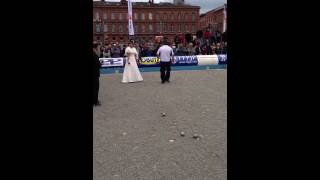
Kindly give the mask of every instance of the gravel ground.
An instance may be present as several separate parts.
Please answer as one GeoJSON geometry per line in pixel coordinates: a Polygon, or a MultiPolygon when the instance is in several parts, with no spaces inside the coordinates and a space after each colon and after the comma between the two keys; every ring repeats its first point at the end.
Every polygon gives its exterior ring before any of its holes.
{"type": "Polygon", "coordinates": [[[141,73],[145,81],[137,83],[121,84],[122,74],[116,74],[102,75],[100,79],[100,98],[102,106],[93,108],[93,168],[94,180],[223,180],[227,180],[227,70],[203,70],[199,71],[179,71],[171,73],[171,83],[160,84],[160,72],[141,73]],[[195,133],[201,136],[198,140],[192,137],[195,133]],[[180,136],[181,131],[185,133],[184,137],[180,136]],[[162,113],[167,113],[163,117],[162,113]]]}

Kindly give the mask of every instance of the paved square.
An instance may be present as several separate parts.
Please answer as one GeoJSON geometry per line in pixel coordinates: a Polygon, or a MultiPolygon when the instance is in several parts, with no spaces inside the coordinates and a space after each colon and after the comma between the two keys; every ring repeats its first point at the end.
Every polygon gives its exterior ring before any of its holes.
{"type": "Polygon", "coordinates": [[[102,75],[100,79],[100,98],[102,106],[93,108],[93,164],[94,180],[196,180],[227,180],[227,70],[203,70],[199,71],[181,71],[171,72],[171,83],[160,84],[160,72],[141,73],[145,81],[137,83],[121,84],[122,74],[116,74],[102,75]],[[191,138],[195,133],[203,137],[197,139],[191,138]],[[185,133],[184,137],[180,136],[181,131],[185,133]],[[160,113],[167,113],[164,117],[160,113]]]}

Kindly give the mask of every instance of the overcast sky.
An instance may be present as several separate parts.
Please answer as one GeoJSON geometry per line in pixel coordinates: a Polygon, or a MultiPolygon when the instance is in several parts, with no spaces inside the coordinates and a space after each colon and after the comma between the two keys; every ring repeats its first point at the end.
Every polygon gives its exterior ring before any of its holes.
{"type": "MultiPolygon", "coordinates": [[[[223,5],[223,4],[227,3],[227,0],[185,0],[185,2],[192,5],[196,5],[201,7],[200,12],[200,13],[204,13],[210,10],[214,9],[223,5]]],[[[154,0],[155,3],[164,2],[173,2],[173,0],[154,0]]],[[[147,2],[150,0],[131,0],[134,2],[147,2]]],[[[108,1],[118,2],[121,0],[105,0],[108,1]]]]}

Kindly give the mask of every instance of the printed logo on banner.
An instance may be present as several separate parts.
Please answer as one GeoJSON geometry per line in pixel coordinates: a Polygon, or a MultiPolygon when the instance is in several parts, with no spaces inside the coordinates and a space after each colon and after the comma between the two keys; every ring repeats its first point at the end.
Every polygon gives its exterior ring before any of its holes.
{"type": "Polygon", "coordinates": [[[218,58],[219,64],[226,64],[227,62],[227,55],[225,54],[223,55],[218,55],[218,58]]]}
{"type": "Polygon", "coordinates": [[[143,57],[139,60],[139,64],[142,65],[150,66],[153,65],[158,65],[160,63],[160,59],[159,59],[156,57],[143,57]]]}
{"type": "Polygon", "coordinates": [[[123,58],[101,58],[99,59],[102,65],[102,67],[112,67],[119,66],[123,66],[124,62],[123,64],[123,58]]]}
{"type": "Polygon", "coordinates": [[[198,61],[197,56],[176,56],[175,55],[173,64],[176,65],[197,65],[198,63],[198,61]]]}

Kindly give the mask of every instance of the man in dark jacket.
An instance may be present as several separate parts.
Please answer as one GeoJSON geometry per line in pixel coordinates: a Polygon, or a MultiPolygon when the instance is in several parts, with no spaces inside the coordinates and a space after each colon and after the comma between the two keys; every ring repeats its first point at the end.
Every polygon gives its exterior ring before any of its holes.
{"type": "Polygon", "coordinates": [[[99,99],[98,101],[99,87],[99,83],[100,71],[101,65],[99,59],[98,47],[99,48],[97,43],[95,41],[93,44],[93,57],[92,61],[93,65],[93,105],[96,106],[97,106],[101,105],[99,99]]]}

